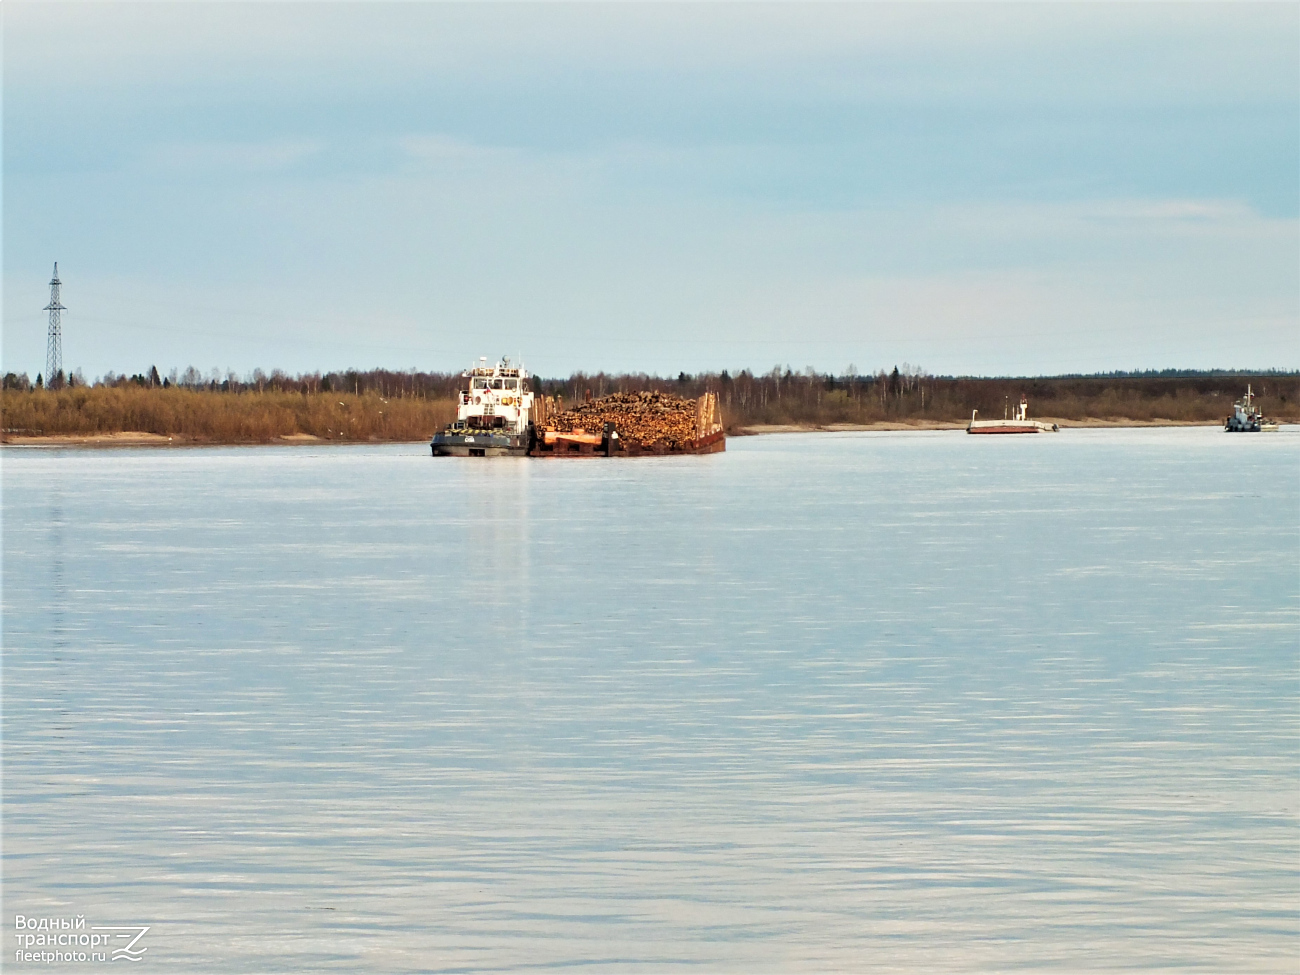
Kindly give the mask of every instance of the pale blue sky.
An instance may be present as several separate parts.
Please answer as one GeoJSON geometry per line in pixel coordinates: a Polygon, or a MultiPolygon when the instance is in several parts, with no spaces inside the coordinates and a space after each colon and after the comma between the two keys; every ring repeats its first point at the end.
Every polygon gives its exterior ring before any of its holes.
{"type": "Polygon", "coordinates": [[[479,355],[521,354],[538,372],[802,368],[872,370],[908,361],[938,373],[1012,374],[1174,367],[1300,367],[1300,7],[1295,4],[719,4],[41,4],[4,3],[4,367],[33,374],[44,366],[46,285],[55,259],[64,278],[65,362],[90,374],[195,365],[201,369],[457,368],[479,355]]]}

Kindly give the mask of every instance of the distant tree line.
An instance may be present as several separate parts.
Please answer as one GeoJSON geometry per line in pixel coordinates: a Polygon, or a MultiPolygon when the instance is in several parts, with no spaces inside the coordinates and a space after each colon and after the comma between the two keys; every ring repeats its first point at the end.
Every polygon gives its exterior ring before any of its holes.
{"type": "Polygon", "coordinates": [[[64,385],[116,388],[131,386],[146,388],[175,388],[222,393],[279,392],[308,394],[334,392],[355,394],[376,393],[382,396],[433,398],[453,397],[460,384],[460,372],[444,373],[375,369],[367,371],[353,370],[305,373],[292,376],[279,369],[267,373],[258,368],[242,376],[232,371],[223,373],[215,369],[206,374],[191,366],[183,370],[173,369],[167,377],[162,376],[155,365],[148,370],[130,375],[110,372],[92,382],[85,379],[79,370],[65,379],[61,373],[57,383],[44,383],[40,373],[34,382],[27,375],[10,372],[3,377],[3,389],[10,390],[57,389],[64,385]]]}
{"type": "Polygon", "coordinates": [[[1094,419],[1163,420],[1182,422],[1209,422],[1222,419],[1249,383],[1266,413],[1284,418],[1300,418],[1300,373],[1275,370],[1251,372],[1165,370],[1159,372],[1028,378],[1000,378],[933,376],[920,367],[904,365],[866,375],[850,369],[839,375],[779,367],[761,375],[748,371],[677,375],[676,380],[641,374],[575,374],[565,379],[541,379],[535,383],[542,392],[572,400],[619,391],[652,389],[692,398],[708,391],[718,392],[727,426],[862,424],[884,422],[954,422],[969,419],[973,411],[994,419],[1015,408],[1023,394],[1029,400],[1031,415],[1071,420],[1094,419]]]}
{"type": "MultiPolygon", "coordinates": [[[[1250,383],[1266,416],[1300,421],[1300,372],[1275,370],[1251,372],[1173,370],[1027,378],[940,377],[906,363],[887,371],[863,374],[851,366],[839,375],[779,366],[765,373],[720,371],[663,377],[641,373],[576,373],[564,378],[534,377],[533,390],[567,403],[620,391],[655,390],[693,399],[707,391],[717,393],[728,430],[769,425],[827,426],[837,424],[961,422],[976,410],[986,418],[998,418],[1028,397],[1031,416],[1055,419],[1212,422],[1222,419],[1250,383]]],[[[332,439],[417,439],[431,434],[454,415],[461,373],[371,369],[290,375],[280,370],[202,374],[192,367],[162,376],[156,366],[131,375],[111,373],[89,382],[77,371],[50,384],[11,372],[3,377],[3,430],[77,434],[137,430],[211,441],[247,441],[302,434],[332,439]]]]}

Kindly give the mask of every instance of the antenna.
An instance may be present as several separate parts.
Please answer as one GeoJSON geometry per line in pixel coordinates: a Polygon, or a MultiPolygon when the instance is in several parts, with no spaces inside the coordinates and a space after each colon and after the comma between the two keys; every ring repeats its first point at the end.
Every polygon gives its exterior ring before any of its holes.
{"type": "Polygon", "coordinates": [[[59,388],[64,384],[63,367],[61,321],[61,311],[65,309],[60,300],[60,292],[61,282],[58,275],[57,262],[55,262],[52,279],[50,283],[50,302],[43,310],[50,311],[48,332],[46,370],[46,388],[59,388]]]}

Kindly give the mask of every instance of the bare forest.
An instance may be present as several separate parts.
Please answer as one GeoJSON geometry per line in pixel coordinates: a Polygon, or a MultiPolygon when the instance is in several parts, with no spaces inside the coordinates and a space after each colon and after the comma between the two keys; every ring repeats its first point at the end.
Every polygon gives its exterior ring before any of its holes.
{"type": "MultiPolygon", "coordinates": [[[[907,366],[887,372],[835,375],[778,368],[762,374],[742,371],[660,377],[641,374],[583,374],[534,380],[535,391],[556,397],[560,405],[619,392],[654,390],[692,399],[706,392],[717,393],[727,431],[736,435],[754,427],[961,423],[976,409],[986,418],[999,417],[1026,395],[1031,416],[1070,423],[1107,422],[1219,423],[1250,384],[1265,414],[1286,421],[1300,421],[1300,373],[1177,372],[1029,378],[937,377],[907,366]]],[[[414,441],[428,438],[454,416],[460,373],[373,370],[291,375],[280,372],[204,376],[193,369],[163,377],[153,368],[135,375],[108,375],[90,383],[76,374],[51,385],[11,373],[4,377],[0,408],[5,438],[28,436],[80,436],[129,432],[152,433],[195,443],[256,443],[297,436],[340,441],[414,441]]]]}

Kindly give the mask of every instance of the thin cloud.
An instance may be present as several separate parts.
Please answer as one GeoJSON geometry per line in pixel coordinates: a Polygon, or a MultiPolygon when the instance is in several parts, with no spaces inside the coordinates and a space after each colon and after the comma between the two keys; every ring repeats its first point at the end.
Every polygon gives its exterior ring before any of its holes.
{"type": "Polygon", "coordinates": [[[265,142],[246,142],[212,141],[164,144],[151,147],[145,154],[146,165],[164,169],[196,173],[205,171],[247,173],[284,172],[319,154],[323,148],[322,143],[312,140],[276,140],[265,142]]]}

